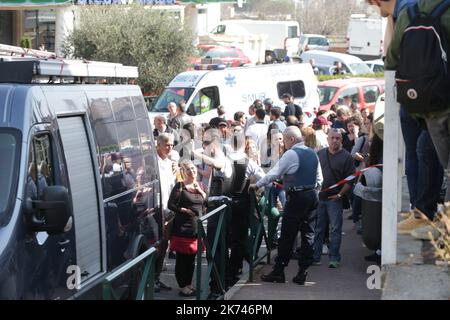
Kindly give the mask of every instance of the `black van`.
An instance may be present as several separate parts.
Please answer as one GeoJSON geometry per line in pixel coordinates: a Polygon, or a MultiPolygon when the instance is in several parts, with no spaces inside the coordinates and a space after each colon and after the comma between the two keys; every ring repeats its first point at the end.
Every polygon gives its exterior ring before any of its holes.
{"type": "MultiPolygon", "coordinates": [[[[108,274],[120,265],[143,252],[156,241],[161,230],[156,222],[160,220],[160,188],[155,145],[144,99],[139,86],[124,84],[99,84],[94,82],[125,82],[124,78],[137,77],[137,69],[116,64],[42,60],[26,58],[2,58],[0,64],[0,299],[42,299],[101,298],[101,283],[108,274]],[[74,274],[81,280],[73,284],[74,274]]],[[[126,274],[119,285],[125,295],[136,288],[130,288],[126,274]]]]}

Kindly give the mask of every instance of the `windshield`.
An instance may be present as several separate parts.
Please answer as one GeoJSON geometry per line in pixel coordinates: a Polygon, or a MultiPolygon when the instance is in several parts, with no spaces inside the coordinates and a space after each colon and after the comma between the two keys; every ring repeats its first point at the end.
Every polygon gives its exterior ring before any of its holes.
{"type": "Polygon", "coordinates": [[[353,63],[355,64],[350,64],[350,68],[352,69],[352,73],[357,75],[362,74],[369,74],[374,72],[364,63],[353,63]]]}
{"type": "Polygon", "coordinates": [[[0,220],[7,209],[10,202],[16,191],[18,169],[16,164],[19,162],[19,138],[20,134],[15,130],[4,130],[0,129],[0,205],[0,220]]]}
{"type": "Polygon", "coordinates": [[[166,88],[159,98],[158,100],[151,110],[153,112],[168,112],[167,103],[174,102],[177,104],[182,100],[188,101],[192,94],[195,88],[166,88]]]}
{"type": "Polygon", "coordinates": [[[238,55],[236,51],[230,50],[222,50],[212,49],[214,50],[210,50],[207,52],[205,54],[206,57],[217,58],[223,58],[234,57],[238,57],[238,55]]]}
{"type": "Polygon", "coordinates": [[[319,86],[318,89],[319,89],[319,93],[320,105],[325,105],[329,103],[333,98],[335,94],[338,89],[337,87],[321,86],[319,86]]]}

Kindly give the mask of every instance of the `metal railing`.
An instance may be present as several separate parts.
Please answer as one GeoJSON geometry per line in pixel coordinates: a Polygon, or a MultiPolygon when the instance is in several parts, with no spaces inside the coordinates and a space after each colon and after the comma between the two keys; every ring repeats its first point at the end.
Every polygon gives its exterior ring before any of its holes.
{"type": "MultiPolygon", "coordinates": [[[[146,261],[140,278],[138,282],[138,288],[135,300],[153,300],[154,296],[155,268],[155,263],[157,252],[156,247],[152,247],[132,260],[124,264],[111,274],[104,279],[103,284],[103,300],[119,300],[120,297],[112,286],[112,282],[117,278],[134,267],[141,262],[146,261]]],[[[136,276],[138,271],[132,271],[136,273],[131,276],[136,276]]]]}
{"type": "MultiPolygon", "coordinates": [[[[264,205],[262,210],[260,210],[256,196],[255,191],[251,191],[250,196],[251,205],[250,203],[249,222],[249,235],[248,237],[250,254],[249,269],[249,281],[253,282],[255,266],[259,263],[265,258],[267,258],[267,264],[270,264],[272,246],[272,242],[268,240],[266,229],[264,225],[264,215],[270,216],[270,212],[267,211],[270,210],[269,205],[264,205]],[[259,256],[261,244],[264,238],[267,250],[263,255],[259,256]]],[[[268,201],[271,201],[271,193],[270,191],[266,193],[268,197],[268,201]]]]}
{"type": "Polygon", "coordinates": [[[212,272],[221,292],[225,294],[225,269],[226,257],[225,224],[225,214],[227,207],[226,203],[197,220],[198,231],[197,238],[197,261],[196,286],[197,290],[196,295],[196,300],[206,300],[209,294],[209,279],[212,272]],[[212,244],[209,244],[203,223],[219,214],[218,219],[217,228],[214,236],[214,240],[212,244]],[[202,265],[202,260],[203,246],[205,246],[207,263],[207,270],[205,274],[203,274],[202,265]],[[217,265],[214,259],[220,243],[220,266],[217,265]]]}

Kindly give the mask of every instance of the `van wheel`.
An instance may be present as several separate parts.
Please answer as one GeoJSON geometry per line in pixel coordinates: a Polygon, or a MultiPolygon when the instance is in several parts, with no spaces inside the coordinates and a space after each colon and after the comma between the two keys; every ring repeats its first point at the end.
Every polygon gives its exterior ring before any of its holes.
{"type": "MultiPolygon", "coordinates": [[[[145,261],[142,261],[131,269],[130,272],[128,289],[128,294],[126,298],[128,300],[135,300],[139,289],[139,285],[143,274],[145,265],[145,261]]],[[[134,241],[131,251],[131,255],[132,259],[137,257],[148,249],[144,236],[140,233],[134,241]]],[[[147,292],[145,289],[144,291],[142,299],[146,300],[147,296],[147,292]]]]}

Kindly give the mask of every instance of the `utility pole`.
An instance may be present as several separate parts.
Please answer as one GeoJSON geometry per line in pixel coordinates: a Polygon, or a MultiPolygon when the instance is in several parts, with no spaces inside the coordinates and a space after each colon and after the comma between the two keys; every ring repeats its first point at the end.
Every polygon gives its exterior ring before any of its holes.
{"type": "Polygon", "coordinates": [[[298,18],[297,14],[298,8],[298,0],[294,0],[294,20],[297,21],[297,16],[298,18]]]}

